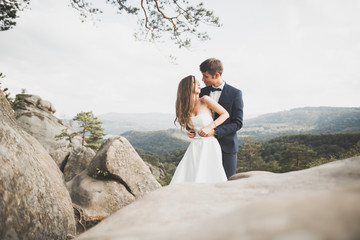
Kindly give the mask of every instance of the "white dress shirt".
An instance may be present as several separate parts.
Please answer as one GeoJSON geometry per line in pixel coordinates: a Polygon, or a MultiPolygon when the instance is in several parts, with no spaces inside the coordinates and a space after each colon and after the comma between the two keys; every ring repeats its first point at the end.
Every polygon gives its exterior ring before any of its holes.
{"type": "MultiPolygon", "coordinates": [[[[214,100],[217,102],[218,102],[221,95],[222,91],[210,91],[210,95],[209,96],[214,100]]],[[[223,90],[225,83],[225,81],[223,81],[223,83],[218,87],[216,87],[212,85],[213,88],[221,88],[219,89],[223,90]]]]}
{"type": "MultiPolygon", "coordinates": [[[[209,96],[214,100],[217,102],[219,102],[219,99],[220,97],[225,84],[225,81],[223,81],[223,83],[218,87],[216,87],[221,89],[221,91],[210,91],[210,92],[209,96]]],[[[213,119],[215,119],[215,111],[211,110],[213,119]]],[[[212,85],[213,88],[217,88],[215,87],[212,85]]]]}

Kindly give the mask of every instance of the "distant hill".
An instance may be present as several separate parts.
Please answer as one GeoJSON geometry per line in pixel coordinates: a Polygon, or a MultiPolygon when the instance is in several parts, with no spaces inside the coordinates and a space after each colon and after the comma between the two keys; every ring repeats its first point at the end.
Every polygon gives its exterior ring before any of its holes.
{"type": "MultiPolygon", "coordinates": [[[[265,114],[255,118],[244,120],[244,126],[238,133],[239,138],[247,136],[252,136],[255,141],[264,141],[272,139],[279,136],[288,135],[304,134],[347,133],[360,133],[360,108],[317,107],[304,107],[280,112],[265,114]]],[[[108,114],[100,115],[99,118],[104,124],[105,132],[111,135],[121,135],[127,138],[135,148],[139,148],[154,153],[162,153],[188,147],[189,141],[185,133],[181,135],[179,129],[175,129],[173,124],[174,116],[171,114],[160,114],[156,113],[144,114],[130,114],[110,113],[108,114]]]]}
{"type": "Polygon", "coordinates": [[[125,132],[134,130],[137,131],[146,131],[163,130],[171,128],[175,128],[174,122],[175,116],[174,114],[150,113],[128,114],[130,113],[106,113],[108,114],[99,115],[98,118],[103,122],[103,126],[105,130],[105,133],[112,135],[120,135],[125,132]]]}
{"type": "Polygon", "coordinates": [[[340,159],[342,154],[344,154],[350,150],[355,147],[359,150],[360,145],[357,145],[360,140],[360,133],[350,134],[352,133],[338,133],[334,134],[307,134],[289,135],[277,137],[270,140],[262,143],[262,150],[261,148],[262,156],[266,162],[272,158],[276,158],[277,152],[282,150],[286,143],[294,143],[303,144],[312,149],[316,152],[318,157],[331,158],[340,159]]]}
{"type": "MultiPolygon", "coordinates": [[[[284,111],[261,115],[257,117],[244,120],[244,126],[239,132],[240,136],[253,136],[259,139],[269,139],[278,136],[290,134],[307,133],[356,133],[360,132],[360,108],[326,107],[305,107],[284,111]]],[[[137,114],[115,113],[109,113],[98,116],[102,122],[106,133],[112,135],[119,135],[129,131],[148,131],[165,130],[171,128],[176,128],[174,124],[174,114],[150,113],[137,114]]]]}
{"type": "Polygon", "coordinates": [[[167,129],[169,130],[149,131],[129,131],[122,134],[125,138],[129,140],[133,147],[139,149],[154,153],[160,154],[168,152],[171,152],[175,150],[187,148],[189,144],[190,140],[187,136],[185,131],[181,134],[180,130],[174,129],[167,129]]]}
{"type": "Polygon", "coordinates": [[[307,133],[317,134],[322,133],[360,133],[360,108],[321,107],[306,107],[304,108],[298,108],[287,111],[265,114],[255,118],[245,120],[243,128],[238,132],[239,136],[252,136],[257,140],[268,140],[275,137],[283,135],[289,135],[307,133]]]}

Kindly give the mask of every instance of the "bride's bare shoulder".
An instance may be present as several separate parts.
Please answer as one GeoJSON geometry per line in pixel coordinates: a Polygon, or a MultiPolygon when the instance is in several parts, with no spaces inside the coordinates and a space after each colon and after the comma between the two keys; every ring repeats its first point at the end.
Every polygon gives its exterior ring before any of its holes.
{"type": "Polygon", "coordinates": [[[205,102],[209,101],[209,99],[212,99],[207,95],[205,95],[201,97],[200,100],[200,101],[205,102]]]}
{"type": "Polygon", "coordinates": [[[205,95],[201,97],[200,100],[202,103],[207,104],[215,100],[212,99],[212,98],[207,95],[205,95]]]}

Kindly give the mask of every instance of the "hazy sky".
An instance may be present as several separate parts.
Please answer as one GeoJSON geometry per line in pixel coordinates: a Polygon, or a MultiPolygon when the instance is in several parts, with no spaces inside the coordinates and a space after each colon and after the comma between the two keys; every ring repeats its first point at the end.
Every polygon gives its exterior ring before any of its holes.
{"type": "Polygon", "coordinates": [[[7,76],[3,81],[2,87],[8,87],[13,96],[25,88],[28,93],[37,95],[53,103],[57,110],[56,117],[72,117],[80,111],[92,111],[97,115],[110,112],[135,113],[155,112],[173,113],[178,82],[184,77],[191,74],[201,79],[199,64],[211,56],[222,60],[225,68],[223,78],[230,84],[242,90],[245,106],[245,117],[266,113],[287,110],[298,107],[321,106],[360,107],[360,0],[230,0],[226,1],[212,0],[204,1],[206,6],[215,11],[224,26],[220,28],[206,27],[202,29],[210,33],[212,40],[205,42],[194,41],[192,50],[180,49],[168,42],[155,44],[136,41],[133,37],[137,19],[126,15],[117,16],[109,12],[103,15],[103,20],[95,25],[91,22],[81,23],[78,13],[69,6],[68,0],[31,0],[31,9],[20,13],[18,24],[13,30],[0,32],[0,71],[7,76]],[[177,56],[177,64],[169,63],[169,54],[177,56]]]}

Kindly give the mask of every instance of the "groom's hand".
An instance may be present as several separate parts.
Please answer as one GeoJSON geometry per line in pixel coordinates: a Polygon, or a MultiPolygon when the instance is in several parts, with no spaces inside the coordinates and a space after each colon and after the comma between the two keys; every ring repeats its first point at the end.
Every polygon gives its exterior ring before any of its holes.
{"type": "Polygon", "coordinates": [[[195,136],[195,131],[191,129],[192,130],[188,130],[188,137],[190,138],[194,138],[195,136]]]}

